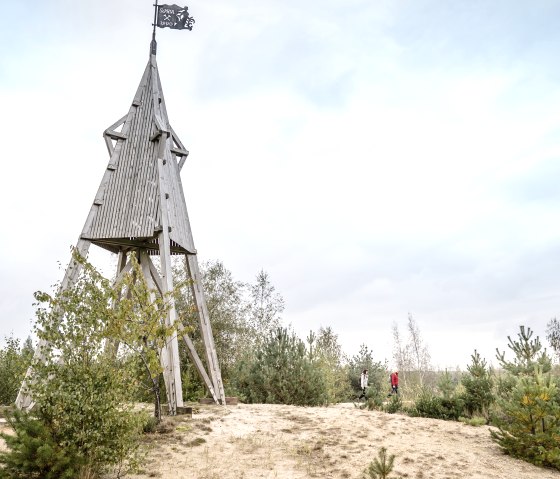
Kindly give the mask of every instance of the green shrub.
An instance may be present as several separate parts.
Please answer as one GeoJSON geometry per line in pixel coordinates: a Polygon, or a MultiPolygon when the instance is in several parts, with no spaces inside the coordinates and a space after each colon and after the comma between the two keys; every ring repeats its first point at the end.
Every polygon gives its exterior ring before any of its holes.
{"type": "Polygon", "coordinates": [[[492,421],[499,429],[490,432],[493,440],[498,443],[505,453],[540,466],[550,467],[560,470],[560,404],[558,403],[559,391],[551,373],[551,360],[542,348],[539,338],[532,339],[533,332],[528,328],[520,327],[517,340],[509,339],[508,347],[516,354],[513,361],[505,360],[505,353],[498,353],[498,359],[507,374],[502,383],[496,403],[498,407],[492,421]]]}
{"type": "Polygon", "coordinates": [[[135,379],[129,369],[105,352],[105,342],[108,325],[114,320],[115,310],[112,305],[119,293],[88,264],[84,262],[82,272],[74,286],[60,292],[54,297],[41,292],[34,294],[38,302],[36,331],[38,336],[45,344],[41,351],[46,361],[35,360],[26,388],[35,403],[32,416],[16,413],[13,417],[15,435],[7,441],[9,450],[0,456],[0,466],[5,478],[33,477],[94,477],[113,470],[123,471],[136,465],[141,427],[140,416],[126,399],[135,379]],[[39,472],[21,476],[16,472],[18,463],[29,470],[39,472]]]}
{"type": "Polygon", "coordinates": [[[378,402],[378,397],[381,401],[390,389],[390,385],[388,379],[389,375],[386,363],[377,362],[373,360],[373,352],[364,344],[362,344],[357,355],[353,356],[349,361],[347,371],[348,375],[346,381],[351,387],[351,391],[350,396],[346,399],[352,399],[360,395],[361,391],[360,378],[363,369],[368,369],[368,378],[369,386],[366,394],[376,398],[375,402],[378,402]]]}
{"type": "Polygon", "coordinates": [[[550,467],[560,470],[560,406],[555,400],[558,388],[549,375],[537,371],[534,376],[520,377],[514,389],[507,395],[498,399],[499,413],[494,419],[498,431],[491,431],[492,438],[497,442],[506,454],[523,459],[536,465],[550,467]]]}
{"type": "Polygon", "coordinates": [[[437,396],[430,391],[424,390],[415,402],[413,407],[408,411],[412,416],[425,417],[447,420],[457,420],[462,415],[463,407],[463,403],[460,397],[454,396],[447,398],[437,396]]]}
{"type": "Polygon", "coordinates": [[[237,388],[242,392],[246,401],[252,403],[269,403],[302,405],[313,406],[326,404],[328,399],[326,382],[321,372],[309,358],[305,345],[293,332],[288,332],[287,328],[278,328],[275,332],[266,338],[259,347],[254,357],[250,357],[240,364],[237,388]]]}
{"type": "Polygon", "coordinates": [[[143,433],[148,434],[150,434],[155,433],[158,425],[158,422],[156,417],[152,415],[146,415],[143,419],[142,429],[143,433]]]}
{"type": "Polygon", "coordinates": [[[484,416],[488,421],[489,415],[488,410],[495,400],[493,392],[493,380],[486,365],[486,361],[482,359],[476,349],[471,357],[472,363],[467,366],[468,373],[462,377],[461,381],[465,389],[465,391],[462,396],[466,413],[471,416],[478,414],[484,416]]]}
{"type": "Polygon", "coordinates": [[[5,346],[0,349],[0,404],[5,405],[13,404],[17,396],[18,391],[33,357],[33,347],[29,338],[22,347],[18,339],[11,336],[5,338],[5,346]]]}
{"type": "Polygon", "coordinates": [[[401,397],[397,394],[393,395],[391,395],[391,397],[389,401],[383,406],[383,410],[388,413],[393,414],[403,410],[403,405],[401,397]]]}
{"type": "Polygon", "coordinates": [[[477,427],[479,426],[486,425],[488,420],[484,417],[476,416],[472,416],[474,417],[459,417],[459,421],[471,426],[477,427]]]}
{"type": "Polygon", "coordinates": [[[389,479],[389,474],[393,471],[394,465],[395,455],[389,454],[388,456],[386,447],[381,447],[378,453],[378,457],[373,460],[368,466],[364,472],[369,478],[374,479],[389,479]]]}
{"type": "Polygon", "coordinates": [[[15,434],[0,434],[6,443],[8,450],[0,452],[0,479],[24,479],[31,478],[54,479],[73,479],[78,476],[80,470],[84,464],[84,458],[77,455],[70,449],[60,444],[54,436],[52,428],[45,422],[27,413],[17,410],[7,419],[15,434]]]}

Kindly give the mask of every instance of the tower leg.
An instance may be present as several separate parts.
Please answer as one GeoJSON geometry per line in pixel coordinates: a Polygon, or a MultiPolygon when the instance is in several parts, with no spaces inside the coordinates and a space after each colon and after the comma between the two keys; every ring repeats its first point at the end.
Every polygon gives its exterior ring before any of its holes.
{"type": "Polygon", "coordinates": [[[196,255],[185,255],[185,260],[188,272],[191,279],[191,287],[193,296],[197,309],[200,327],[205,350],[207,363],[210,377],[214,386],[214,390],[220,402],[224,405],[226,404],[225,395],[214,341],[207,306],[204,295],[198,263],[196,255]]]}
{"type": "MultiPolygon", "coordinates": [[[[169,414],[176,415],[176,406],[183,407],[182,382],[180,372],[180,362],[177,335],[176,331],[168,342],[166,349],[166,359],[168,371],[168,380],[166,384],[169,408],[169,414]]],[[[177,317],[174,300],[172,295],[173,289],[173,283],[171,270],[170,251],[170,245],[168,233],[164,230],[159,237],[161,266],[162,274],[162,296],[169,296],[165,299],[170,302],[170,307],[166,317],[166,326],[173,326],[177,317]]]]}

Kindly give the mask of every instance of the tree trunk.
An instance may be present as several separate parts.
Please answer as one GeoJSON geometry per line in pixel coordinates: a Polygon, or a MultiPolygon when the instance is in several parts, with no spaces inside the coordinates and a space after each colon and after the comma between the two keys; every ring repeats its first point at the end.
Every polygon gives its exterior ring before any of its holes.
{"type": "Polygon", "coordinates": [[[158,425],[161,421],[161,399],[159,381],[159,375],[151,378],[153,384],[154,400],[154,416],[158,425]]]}

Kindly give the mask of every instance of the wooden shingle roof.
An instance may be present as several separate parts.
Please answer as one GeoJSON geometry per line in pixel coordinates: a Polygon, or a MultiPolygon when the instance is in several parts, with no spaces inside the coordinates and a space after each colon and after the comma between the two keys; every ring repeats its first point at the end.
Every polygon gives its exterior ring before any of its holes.
{"type": "Polygon", "coordinates": [[[128,114],[107,129],[103,134],[111,157],[94,202],[97,206],[94,217],[86,225],[81,237],[112,251],[118,251],[120,247],[128,245],[146,247],[157,255],[158,245],[158,234],[162,229],[160,184],[165,185],[164,197],[168,214],[169,233],[172,253],[195,253],[183,190],[179,173],[188,153],[169,124],[155,54],[151,54],[128,114]],[[161,140],[165,142],[164,153],[163,179],[158,178],[157,158],[161,140]]]}

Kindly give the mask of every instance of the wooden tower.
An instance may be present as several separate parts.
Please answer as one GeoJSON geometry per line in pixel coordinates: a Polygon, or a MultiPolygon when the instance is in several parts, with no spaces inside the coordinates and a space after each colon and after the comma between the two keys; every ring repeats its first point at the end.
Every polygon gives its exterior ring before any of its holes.
{"type": "MultiPolygon", "coordinates": [[[[117,277],[131,270],[131,264],[127,259],[128,253],[135,252],[148,285],[163,295],[174,289],[171,271],[171,256],[183,254],[198,314],[201,336],[204,344],[206,369],[191,340],[179,323],[177,328],[185,343],[190,357],[216,403],[225,404],[225,396],[196,254],[180,176],[180,172],[189,153],[169,123],[156,58],[157,45],[154,37],[151,44],[149,60],[127,114],[106,129],[103,133],[110,159],[77,243],[76,251],[85,258],[92,243],[118,255],[117,277]],[[161,275],[150,258],[157,255],[160,259],[161,275]]],[[[178,337],[174,335],[161,355],[170,415],[175,413],[177,407],[183,404],[178,345],[178,337]]],[[[62,289],[70,287],[78,278],[81,266],[71,260],[61,284],[62,289]]],[[[25,394],[23,385],[15,403],[18,407],[26,409],[33,404],[32,398],[25,394]]],[[[171,304],[171,308],[165,320],[169,326],[176,322],[175,304],[171,304]]],[[[43,344],[39,343],[35,354],[40,358],[43,344]]]]}

